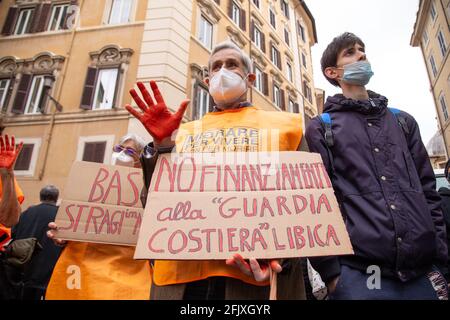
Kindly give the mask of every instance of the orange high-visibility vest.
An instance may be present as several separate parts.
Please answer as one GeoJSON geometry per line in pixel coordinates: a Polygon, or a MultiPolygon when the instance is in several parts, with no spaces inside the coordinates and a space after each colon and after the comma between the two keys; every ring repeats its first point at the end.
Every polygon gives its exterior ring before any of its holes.
{"type": "MultiPolygon", "coordinates": [[[[300,115],[291,113],[260,110],[254,107],[245,107],[243,108],[206,114],[201,120],[187,123],[181,125],[176,140],[177,152],[238,152],[279,151],[296,151],[302,139],[302,120],[300,115]]],[[[153,282],[159,286],[191,282],[215,276],[222,276],[238,279],[250,284],[261,286],[269,285],[269,282],[256,282],[253,277],[244,275],[238,268],[226,265],[224,261],[176,261],[156,260],[153,269],[153,282]]]]}

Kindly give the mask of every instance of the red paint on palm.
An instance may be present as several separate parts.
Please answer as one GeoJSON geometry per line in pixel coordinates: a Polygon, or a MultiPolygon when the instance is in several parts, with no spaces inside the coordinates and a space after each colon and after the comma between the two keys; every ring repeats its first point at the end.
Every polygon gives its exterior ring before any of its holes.
{"type": "Polygon", "coordinates": [[[0,168],[12,169],[22,148],[23,144],[24,143],[20,143],[16,148],[15,142],[15,139],[13,135],[10,142],[8,135],[5,135],[5,137],[0,136],[0,168]]]}
{"type": "Polygon", "coordinates": [[[150,85],[153,92],[154,100],[142,82],[138,82],[137,85],[142,94],[143,100],[133,88],[130,91],[131,96],[143,113],[138,112],[129,105],[126,105],[126,109],[143,124],[146,129],[154,139],[156,141],[161,141],[166,138],[171,136],[173,132],[179,128],[183,116],[190,101],[188,100],[184,100],[176,113],[170,112],[161,94],[155,81],[150,81],[150,85]]]}

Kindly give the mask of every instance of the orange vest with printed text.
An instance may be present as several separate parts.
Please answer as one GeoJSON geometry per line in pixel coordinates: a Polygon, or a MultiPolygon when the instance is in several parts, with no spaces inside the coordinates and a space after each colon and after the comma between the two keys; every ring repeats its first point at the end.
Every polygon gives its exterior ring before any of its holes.
{"type": "MultiPolygon", "coordinates": [[[[176,148],[179,153],[190,152],[250,152],[273,151],[296,151],[302,139],[302,120],[300,115],[291,113],[261,110],[252,106],[237,109],[211,113],[206,114],[201,120],[191,122],[181,125],[176,140],[176,148]]],[[[153,282],[159,286],[191,282],[215,276],[231,277],[252,285],[263,286],[269,285],[269,282],[256,282],[253,277],[245,275],[237,268],[226,265],[225,261],[210,260],[206,261],[178,261],[156,260],[153,269],[153,282]]]]}

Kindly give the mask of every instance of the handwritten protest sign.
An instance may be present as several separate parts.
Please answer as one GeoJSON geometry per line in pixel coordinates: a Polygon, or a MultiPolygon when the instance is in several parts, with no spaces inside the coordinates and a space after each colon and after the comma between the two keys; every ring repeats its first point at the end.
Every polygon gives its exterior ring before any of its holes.
{"type": "Polygon", "coordinates": [[[271,153],[265,160],[258,153],[188,154],[170,154],[160,156],[153,176],[145,213],[135,253],[135,259],[203,260],[228,259],[235,253],[240,253],[244,258],[253,257],[262,259],[351,254],[352,249],[329,178],[323,165],[320,155],[300,152],[271,153]]]}
{"type": "Polygon", "coordinates": [[[119,166],[112,166],[89,162],[74,162],[64,192],[62,202],[56,217],[58,228],[57,237],[61,239],[92,242],[127,245],[136,245],[138,233],[142,220],[143,210],[140,198],[140,192],[143,185],[141,169],[130,168],[119,166]]]}

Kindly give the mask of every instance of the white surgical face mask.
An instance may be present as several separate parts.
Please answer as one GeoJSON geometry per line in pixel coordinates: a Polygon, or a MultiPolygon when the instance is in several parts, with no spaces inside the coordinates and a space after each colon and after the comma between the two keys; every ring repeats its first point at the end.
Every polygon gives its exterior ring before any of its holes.
{"type": "Polygon", "coordinates": [[[134,167],[134,163],[135,163],[134,159],[130,156],[124,153],[126,152],[122,151],[118,153],[117,152],[113,152],[111,162],[112,165],[124,166],[129,167],[134,167]]]}
{"type": "Polygon", "coordinates": [[[239,75],[222,67],[210,80],[209,87],[209,91],[214,100],[217,105],[223,105],[230,104],[238,100],[247,90],[247,84],[246,79],[242,79],[239,75]]]}

